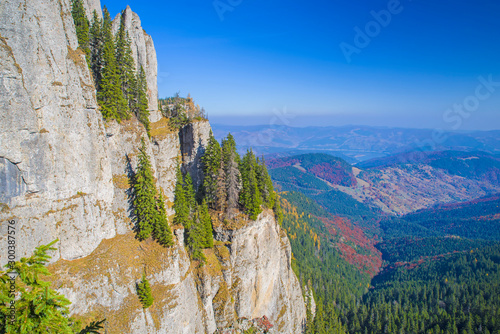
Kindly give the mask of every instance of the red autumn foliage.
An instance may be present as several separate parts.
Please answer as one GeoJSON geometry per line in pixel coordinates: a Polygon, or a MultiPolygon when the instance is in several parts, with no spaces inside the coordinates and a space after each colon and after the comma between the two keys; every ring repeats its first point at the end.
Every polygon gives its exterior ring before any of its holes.
{"type": "Polygon", "coordinates": [[[350,264],[354,265],[360,270],[364,271],[372,277],[379,272],[382,262],[382,255],[379,250],[374,247],[374,240],[370,240],[364,233],[362,229],[351,224],[349,219],[337,216],[334,216],[330,218],[318,217],[324,224],[331,236],[337,235],[341,236],[338,243],[338,247],[342,255],[350,264]],[[360,249],[359,253],[351,244],[360,249]]]}
{"type": "Polygon", "coordinates": [[[348,187],[356,185],[356,180],[352,174],[347,172],[339,163],[334,164],[325,162],[313,166],[307,169],[310,172],[314,175],[331,183],[336,185],[340,185],[348,187]]]}

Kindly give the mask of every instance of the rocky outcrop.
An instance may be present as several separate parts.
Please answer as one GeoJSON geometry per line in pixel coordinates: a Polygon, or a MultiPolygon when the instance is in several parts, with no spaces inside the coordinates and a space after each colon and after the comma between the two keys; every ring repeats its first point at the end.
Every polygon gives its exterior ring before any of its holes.
{"type": "Polygon", "coordinates": [[[201,158],[204,153],[205,148],[208,143],[209,136],[211,129],[210,125],[206,122],[196,121],[187,125],[181,129],[179,135],[180,135],[182,159],[184,168],[184,172],[189,172],[192,177],[195,190],[199,187],[203,178],[203,174],[201,162],[201,158]]]}
{"type": "Polygon", "coordinates": [[[272,211],[263,211],[255,221],[248,221],[241,217],[236,218],[241,226],[230,226],[226,227],[221,223],[215,225],[215,238],[229,246],[229,261],[223,263],[227,269],[223,276],[227,285],[232,287],[232,295],[234,299],[234,309],[238,318],[256,319],[266,315],[274,326],[275,333],[301,333],[306,317],[306,311],[301,288],[298,280],[291,268],[291,246],[284,230],[276,223],[272,211]]]}
{"type": "MultiPolygon", "coordinates": [[[[184,230],[178,226],[174,227],[176,245],[167,250],[151,240],[140,242],[134,238],[131,202],[131,178],[137,168],[138,150],[144,138],[158,188],[164,193],[169,215],[173,214],[172,207],[176,165],[181,161],[183,170],[192,174],[196,184],[201,182],[200,158],[204,151],[211,130],[208,121],[193,122],[178,131],[170,129],[168,119],[160,118],[151,124],[150,139],[141,123],[133,117],[119,124],[114,121],[104,122],[97,105],[93,83],[83,52],[79,52],[71,12],[71,0],[36,1],[6,0],[0,6],[0,222],[12,219],[16,222],[16,255],[18,259],[31,253],[35,247],[59,239],[50,267],[54,286],[72,301],[71,314],[77,317],[107,317],[107,333],[208,333],[226,329],[240,331],[256,317],[255,323],[267,325],[267,316],[276,333],[299,333],[305,313],[301,289],[290,267],[290,246],[286,237],[269,212],[263,213],[256,222],[240,219],[244,223],[237,227],[219,227],[219,235],[231,235],[231,242],[218,241],[214,249],[206,250],[207,264],[201,268],[190,260],[184,246],[184,230]],[[142,274],[146,274],[152,286],[155,303],[144,311],[137,298],[136,285],[142,274]]],[[[142,32],[146,47],[137,54],[137,61],[152,65],[149,80],[155,81],[156,59],[140,26],[140,22],[128,8],[124,13],[131,16],[131,27],[142,32]]],[[[84,0],[87,12],[100,8],[99,1],[84,0]]],[[[1,252],[5,254],[5,232],[0,236],[1,252]]],[[[156,107],[156,94],[149,95],[156,107]]],[[[0,256],[0,265],[5,265],[6,258],[0,256]]]]}
{"type": "Polygon", "coordinates": [[[19,241],[17,251],[19,256],[28,255],[36,245],[60,238],[59,256],[69,259],[87,255],[104,239],[115,236],[114,223],[110,208],[114,197],[110,161],[108,157],[102,117],[97,108],[93,83],[83,53],[79,51],[71,11],[70,1],[2,1],[0,14],[0,154],[3,164],[1,179],[7,180],[2,189],[2,201],[11,209],[2,211],[2,219],[9,217],[16,218],[19,241]]]}
{"type": "Polygon", "coordinates": [[[177,244],[172,248],[166,249],[151,240],[142,243],[135,239],[132,232],[102,242],[90,256],[71,261],[61,260],[51,265],[49,269],[54,273],[53,280],[57,286],[74,304],[72,311],[74,316],[87,318],[91,316],[98,318],[106,317],[108,322],[107,333],[177,333],[241,333],[250,326],[272,328],[268,333],[301,333],[307,315],[299,283],[291,268],[291,248],[285,233],[275,221],[272,212],[266,210],[254,222],[239,216],[237,226],[216,226],[216,236],[232,234],[232,242],[216,241],[215,248],[204,250],[207,261],[202,268],[196,262],[191,263],[184,246],[183,228],[175,230],[177,244]],[[144,310],[137,297],[136,285],[144,271],[151,284],[154,300],[153,306],[144,310]],[[82,279],[75,280],[76,275],[82,279]]]}
{"type": "Polygon", "coordinates": [[[95,10],[99,18],[102,18],[102,12],[101,7],[100,0],[83,0],[84,7],[86,12],[87,17],[91,22],[93,15],[93,13],[95,10]]]}
{"type": "Polygon", "coordinates": [[[138,69],[142,66],[145,72],[148,86],[148,96],[150,116],[149,118],[151,122],[155,122],[161,119],[161,114],[158,110],[157,61],[156,53],[153,41],[150,35],[147,34],[141,25],[141,21],[138,15],[132,11],[128,5],[125,10],[120,14],[117,15],[113,21],[113,33],[117,32],[119,28],[122,14],[125,21],[125,28],[129,35],[131,41],[132,55],[135,61],[136,69],[138,69]]]}

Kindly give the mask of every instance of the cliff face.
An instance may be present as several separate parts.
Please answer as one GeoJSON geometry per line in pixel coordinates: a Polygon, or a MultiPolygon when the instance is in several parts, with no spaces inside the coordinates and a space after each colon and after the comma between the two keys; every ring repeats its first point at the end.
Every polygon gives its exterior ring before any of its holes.
{"type": "Polygon", "coordinates": [[[114,221],[110,208],[113,197],[113,189],[111,169],[102,117],[97,109],[94,86],[83,53],[79,51],[71,13],[70,1],[2,1],[0,11],[0,56],[1,64],[0,105],[0,155],[2,162],[1,202],[6,203],[11,209],[2,211],[2,218],[17,217],[19,241],[17,251],[20,256],[28,255],[36,245],[60,238],[59,256],[70,259],[89,254],[103,239],[115,236],[114,221]]]}
{"type": "MultiPolygon", "coordinates": [[[[257,221],[248,221],[237,227],[218,226],[215,249],[205,250],[208,261],[201,269],[190,261],[185,249],[183,229],[174,227],[176,246],[168,250],[151,241],[137,242],[132,231],[130,178],[137,166],[137,156],[141,138],[145,139],[157,185],[164,193],[167,211],[171,216],[177,162],[181,160],[183,169],[191,173],[196,184],[201,182],[200,158],[207,142],[210,129],[208,121],[194,122],[177,132],[169,129],[168,120],[152,113],[151,140],[147,135],[143,126],[134,118],[119,124],[113,121],[105,123],[98,108],[92,79],[83,54],[79,51],[69,0],[52,1],[46,0],[35,1],[7,0],[0,3],[0,199],[1,243],[0,266],[6,263],[4,222],[10,219],[16,220],[17,258],[31,254],[35,247],[59,239],[50,269],[54,272],[53,284],[72,301],[71,314],[77,317],[108,318],[107,333],[210,333],[227,328],[245,328],[246,324],[240,317],[254,318],[266,316],[273,322],[275,333],[299,333],[305,316],[305,308],[299,284],[290,267],[291,252],[288,240],[269,212],[262,213],[257,221]],[[137,297],[135,285],[144,271],[150,281],[155,299],[153,306],[143,311],[137,297]]],[[[136,62],[147,65],[150,105],[151,110],[156,110],[156,57],[151,38],[142,31],[138,17],[127,8],[124,13],[129,31],[139,31],[134,40],[136,62]]],[[[101,14],[99,0],[84,0],[88,16],[95,9],[101,14]]]]}

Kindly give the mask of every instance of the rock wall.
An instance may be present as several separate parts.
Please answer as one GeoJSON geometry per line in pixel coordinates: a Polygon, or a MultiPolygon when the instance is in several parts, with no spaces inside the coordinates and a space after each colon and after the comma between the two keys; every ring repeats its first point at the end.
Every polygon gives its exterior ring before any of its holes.
{"type": "Polygon", "coordinates": [[[148,96],[150,116],[149,118],[151,122],[155,122],[161,119],[161,114],[158,110],[157,61],[156,53],[152,37],[145,32],[141,25],[141,21],[138,15],[132,11],[128,5],[123,13],[117,14],[113,22],[112,30],[115,35],[119,28],[122,14],[123,15],[125,22],[125,28],[128,33],[131,40],[132,55],[134,59],[137,71],[142,66],[145,72],[148,86],[148,96]]]}
{"type": "MultiPolygon", "coordinates": [[[[69,0],[52,1],[48,0],[33,1],[5,0],[0,3],[0,243],[0,266],[6,263],[6,220],[16,220],[16,258],[30,255],[35,247],[59,239],[51,266],[54,286],[72,301],[71,315],[86,319],[107,317],[107,333],[213,333],[217,330],[242,328],[241,317],[268,317],[273,323],[275,333],[299,333],[305,316],[305,309],[300,286],[290,267],[290,246],[286,237],[269,212],[262,214],[256,222],[241,219],[245,223],[237,227],[218,227],[218,236],[231,235],[231,241],[220,237],[214,249],[206,250],[207,264],[201,268],[190,261],[184,246],[184,230],[174,226],[176,247],[164,249],[151,240],[140,242],[134,238],[132,217],[130,178],[137,166],[138,147],[144,137],[158,187],[164,193],[168,212],[172,216],[173,193],[176,167],[181,160],[183,169],[191,173],[196,184],[201,182],[200,158],[207,143],[211,125],[206,121],[195,122],[178,131],[171,131],[166,118],[160,118],[151,124],[151,139],[147,135],[143,126],[134,117],[119,124],[114,121],[104,122],[96,102],[95,89],[83,53],[79,51],[69,0]],[[152,285],[155,302],[148,310],[142,310],[134,287],[144,271],[152,285]]],[[[146,46],[146,61],[156,71],[156,57],[146,46]]],[[[99,1],[85,0],[86,10],[100,9],[99,1]]],[[[148,80],[156,81],[156,73],[152,71],[148,80]]],[[[135,17],[128,7],[124,14],[135,17]]]]}
{"type": "Polygon", "coordinates": [[[223,264],[227,269],[223,273],[224,280],[228,286],[232,287],[231,295],[234,299],[234,311],[238,318],[254,319],[266,316],[274,326],[275,333],[299,333],[303,332],[306,316],[306,308],[300,284],[291,267],[291,246],[285,232],[277,223],[271,210],[265,210],[255,221],[247,220],[243,217],[236,217],[234,222],[227,226],[219,222],[214,224],[216,240],[225,244],[229,250],[229,257],[223,264]]]}
{"type": "Polygon", "coordinates": [[[114,221],[110,209],[113,198],[113,187],[110,161],[108,157],[104,124],[96,103],[94,86],[83,53],[79,51],[71,11],[70,1],[28,1],[6,0],[0,4],[0,154],[2,164],[1,201],[7,205],[1,213],[0,220],[12,217],[17,219],[18,240],[17,251],[18,256],[28,255],[36,245],[60,238],[59,256],[69,259],[87,255],[104,239],[115,236],[114,221]]]}

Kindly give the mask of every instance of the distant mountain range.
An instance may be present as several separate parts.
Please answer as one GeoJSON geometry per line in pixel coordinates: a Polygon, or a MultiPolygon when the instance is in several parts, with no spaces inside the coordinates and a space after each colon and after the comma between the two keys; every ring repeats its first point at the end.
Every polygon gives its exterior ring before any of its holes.
{"type": "Polygon", "coordinates": [[[468,201],[484,196],[500,192],[500,160],[497,156],[483,152],[444,151],[418,155],[409,159],[410,154],[397,154],[392,156],[365,161],[355,166],[351,165],[342,159],[325,154],[313,153],[288,157],[272,158],[267,160],[270,174],[279,189],[285,191],[299,191],[312,198],[333,213],[338,214],[355,213],[366,216],[367,207],[360,207],[361,204],[392,214],[406,214],[438,204],[468,201]]]}
{"type": "Polygon", "coordinates": [[[443,151],[447,150],[468,151],[482,151],[494,154],[500,154],[500,131],[449,132],[438,136],[434,130],[427,129],[392,128],[363,126],[321,127],[296,127],[263,125],[259,126],[238,126],[214,124],[212,126],[216,138],[220,139],[230,132],[235,138],[242,152],[251,147],[257,154],[262,155],[279,157],[304,153],[328,153],[342,158],[351,163],[355,163],[371,159],[409,151],[443,151]]]}

